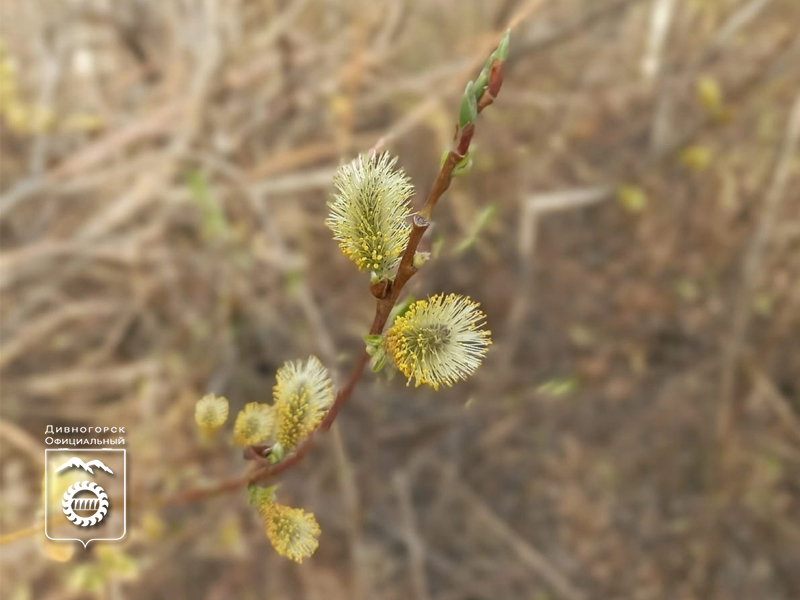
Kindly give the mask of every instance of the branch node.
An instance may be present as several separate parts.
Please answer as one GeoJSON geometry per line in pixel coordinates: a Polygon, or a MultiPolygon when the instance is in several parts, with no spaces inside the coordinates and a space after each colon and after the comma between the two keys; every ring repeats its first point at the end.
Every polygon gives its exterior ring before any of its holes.
{"type": "Polygon", "coordinates": [[[423,228],[427,229],[430,225],[430,221],[421,214],[415,214],[413,217],[413,223],[414,227],[419,228],[423,228]]]}
{"type": "Polygon", "coordinates": [[[391,281],[385,278],[370,284],[370,290],[373,296],[378,299],[382,299],[386,298],[389,294],[391,287],[391,281]]]}

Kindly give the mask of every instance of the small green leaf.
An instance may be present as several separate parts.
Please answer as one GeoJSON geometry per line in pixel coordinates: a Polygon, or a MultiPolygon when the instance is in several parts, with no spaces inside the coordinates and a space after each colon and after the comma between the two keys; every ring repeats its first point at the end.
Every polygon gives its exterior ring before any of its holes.
{"type": "Polygon", "coordinates": [[[494,56],[502,61],[504,61],[507,59],[508,55],[510,40],[510,29],[507,29],[504,35],[501,39],[496,50],[495,49],[494,56]]]}
{"type": "Polygon", "coordinates": [[[474,84],[474,92],[475,100],[479,101],[485,89],[488,85],[489,70],[485,67],[480,73],[474,84]]]}
{"type": "Polygon", "coordinates": [[[473,81],[470,81],[466,86],[464,93],[461,100],[459,119],[459,126],[463,128],[470,123],[474,122],[477,116],[477,101],[475,97],[475,86],[473,81]]]}

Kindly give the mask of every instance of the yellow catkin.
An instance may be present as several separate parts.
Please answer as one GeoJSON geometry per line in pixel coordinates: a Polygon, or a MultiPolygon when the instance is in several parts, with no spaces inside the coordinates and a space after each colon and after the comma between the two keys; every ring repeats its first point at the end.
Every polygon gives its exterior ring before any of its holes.
{"type": "Polygon", "coordinates": [[[274,502],[265,508],[262,514],[265,524],[266,534],[275,550],[281,555],[299,563],[313,555],[319,544],[318,539],[321,531],[313,513],[308,513],[301,509],[281,505],[274,502]]]}
{"type": "Polygon", "coordinates": [[[272,434],[274,425],[274,417],[273,408],[266,404],[253,402],[246,405],[239,413],[234,424],[234,438],[236,445],[245,446],[256,444],[265,440],[272,434]]]}
{"type": "Polygon", "coordinates": [[[486,317],[477,304],[464,296],[451,294],[446,296],[439,295],[413,303],[404,314],[396,318],[384,338],[384,346],[388,355],[407,379],[409,385],[413,379],[416,386],[426,384],[437,390],[442,385],[451,386],[459,380],[465,379],[479,367],[491,343],[490,332],[482,328],[486,317]]]}
{"type": "Polygon", "coordinates": [[[301,392],[294,394],[287,402],[282,402],[276,406],[278,425],[277,429],[276,440],[285,449],[292,449],[317,426],[323,417],[324,413],[312,413],[310,409],[309,396],[307,392],[301,392]]]}
{"type": "Polygon", "coordinates": [[[300,361],[288,362],[276,373],[277,382],[273,393],[276,418],[276,440],[286,451],[290,451],[320,423],[333,401],[333,387],[327,370],[315,356],[304,362],[300,361]]]}
{"type": "Polygon", "coordinates": [[[380,155],[361,156],[340,168],[334,178],[336,192],[330,205],[330,213],[326,223],[333,232],[343,254],[355,263],[361,271],[371,271],[380,277],[389,277],[398,263],[410,231],[408,220],[410,213],[409,199],[413,191],[413,187],[403,172],[393,167],[397,161],[385,153],[380,155]]]}
{"type": "Polygon", "coordinates": [[[212,394],[208,394],[196,402],[195,419],[198,426],[206,431],[214,431],[223,425],[227,420],[229,413],[229,404],[227,399],[223,397],[219,397],[212,394]]]}

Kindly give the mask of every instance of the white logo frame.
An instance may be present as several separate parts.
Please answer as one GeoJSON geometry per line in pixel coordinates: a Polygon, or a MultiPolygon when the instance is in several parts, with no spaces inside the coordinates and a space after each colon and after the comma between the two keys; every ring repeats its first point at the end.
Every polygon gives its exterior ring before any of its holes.
{"type": "Polygon", "coordinates": [[[45,449],[45,486],[44,503],[45,525],[44,529],[46,537],[53,541],[80,541],[86,548],[91,541],[117,541],[123,539],[127,531],[127,455],[125,449],[107,448],[94,448],[90,449],[74,448],[65,448],[49,449],[45,449]],[[49,452],[60,452],[62,451],[73,452],[77,454],[82,454],[88,452],[123,452],[123,531],[121,536],[116,538],[93,538],[85,542],[79,538],[53,538],[48,535],[48,511],[47,498],[49,487],[48,488],[49,452]]]}

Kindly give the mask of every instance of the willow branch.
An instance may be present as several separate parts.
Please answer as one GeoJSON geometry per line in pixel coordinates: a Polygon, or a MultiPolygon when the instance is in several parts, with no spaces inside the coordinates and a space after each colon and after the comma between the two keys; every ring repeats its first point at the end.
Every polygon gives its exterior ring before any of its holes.
{"type": "MultiPolygon", "coordinates": [[[[430,225],[430,219],[436,204],[449,187],[455,170],[466,157],[475,129],[474,121],[463,126],[457,127],[452,147],[444,159],[438,175],[419,213],[413,216],[412,227],[403,253],[394,280],[385,279],[371,285],[369,290],[376,298],[376,308],[369,335],[382,334],[391,313],[408,281],[419,271],[414,265],[414,259],[421,241],[430,225]]],[[[252,446],[245,449],[245,457],[255,461],[258,465],[248,473],[238,477],[222,481],[213,486],[189,490],[165,500],[164,506],[197,502],[216,495],[234,491],[250,484],[264,485],[277,476],[298,464],[310,451],[319,435],[329,430],[343,405],[348,400],[361,378],[370,358],[365,350],[359,357],[348,376],[344,386],[340,388],[330,408],[321,422],[293,451],[274,465],[263,456],[267,448],[252,446]]],[[[502,61],[496,59],[492,62],[487,85],[477,102],[477,113],[492,104],[499,91],[503,76],[502,61]]]]}

